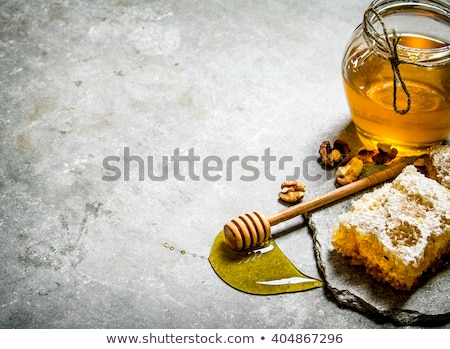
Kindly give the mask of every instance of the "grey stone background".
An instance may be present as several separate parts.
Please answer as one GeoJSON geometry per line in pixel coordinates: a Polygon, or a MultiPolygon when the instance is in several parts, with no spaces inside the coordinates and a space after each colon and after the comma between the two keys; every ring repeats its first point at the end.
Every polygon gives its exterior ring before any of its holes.
{"type": "MultiPolygon", "coordinates": [[[[311,190],[330,178],[317,162],[318,148],[322,140],[353,135],[341,80],[340,66],[344,48],[369,1],[346,0],[300,1],[183,1],[105,0],[85,1],[1,0],[0,13],[0,328],[390,328],[396,326],[340,306],[321,289],[266,297],[249,295],[230,288],[216,276],[207,259],[213,240],[229,219],[256,208],[270,214],[285,208],[277,199],[280,182],[300,167],[302,179],[311,190]],[[204,171],[203,159],[215,156],[224,162],[233,157],[255,156],[259,177],[244,181],[252,173],[236,161],[230,171],[204,171]],[[154,158],[154,174],[168,172],[167,180],[139,179],[139,163],[131,163],[129,180],[125,180],[123,171],[125,150],[143,159],[147,171],[149,156],[154,158]],[[108,182],[102,176],[113,176],[103,163],[108,156],[119,157],[120,179],[108,182]],[[269,148],[275,158],[292,157],[282,169],[276,160],[270,164],[270,177],[265,174],[264,151],[269,148]],[[177,168],[171,160],[172,155],[188,156],[191,150],[201,159],[191,166],[186,161],[177,168]],[[168,167],[163,167],[162,158],[168,157],[168,167]],[[214,182],[209,176],[219,175],[214,182]]],[[[296,231],[277,239],[279,246],[303,273],[319,278],[310,232],[300,217],[296,231]]]]}

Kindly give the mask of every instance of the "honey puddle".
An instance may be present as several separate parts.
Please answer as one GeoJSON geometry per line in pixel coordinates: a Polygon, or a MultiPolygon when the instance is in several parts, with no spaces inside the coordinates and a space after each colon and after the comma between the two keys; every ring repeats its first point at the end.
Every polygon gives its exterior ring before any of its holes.
{"type": "Polygon", "coordinates": [[[245,293],[260,295],[271,295],[283,293],[298,292],[316,288],[323,286],[323,282],[305,275],[300,272],[283,253],[272,238],[262,246],[251,250],[238,252],[231,250],[227,245],[222,231],[217,236],[211,249],[209,260],[214,270],[221,279],[230,286],[245,293]]]}

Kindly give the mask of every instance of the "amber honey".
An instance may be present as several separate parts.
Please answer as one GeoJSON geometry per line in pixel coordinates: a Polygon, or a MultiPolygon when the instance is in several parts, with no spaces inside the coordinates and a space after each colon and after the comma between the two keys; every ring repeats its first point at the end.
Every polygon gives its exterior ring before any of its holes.
{"type": "MultiPolygon", "coordinates": [[[[343,73],[345,90],[353,121],[362,141],[367,144],[386,143],[396,147],[405,155],[413,155],[424,151],[434,144],[439,143],[446,139],[450,131],[450,64],[431,66],[423,66],[405,63],[399,65],[401,76],[410,95],[411,106],[408,112],[403,115],[395,111],[393,107],[394,89],[393,71],[390,61],[384,57],[371,52],[367,48],[366,52],[356,49],[353,53],[349,52],[347,63],[343,73]]],[[[408,59],[411,63],[419,58],[414,55],[422,50],[431,50],[445,48],[445,43],[427,37],[402,34],[397,48],[400,54],[410,53],[408,59]]],[[[407,96],[402,88],[398,86],[396,95],[397,109],[405,109],[407,105],[407,96]]]]}

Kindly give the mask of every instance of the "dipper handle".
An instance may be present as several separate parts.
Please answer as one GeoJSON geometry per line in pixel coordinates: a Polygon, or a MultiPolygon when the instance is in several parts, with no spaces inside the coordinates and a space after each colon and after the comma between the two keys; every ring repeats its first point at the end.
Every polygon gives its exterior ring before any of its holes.
{"type": "Polygon", "coordinates": [[[323,194],[316,197],[292,206],[284,210],[267,217],[262,213],[258,211],[246,214],[238,217],[225,224],[224,229],[224,233],[226,242],[229,247],[234,250],[239,251],[257,246],[268,240],[271,235],[271,227],[279,223],[317,209],[331,203],[388,180],[397,176],[407,164],[401,163],[371,175],[323,194]]]}

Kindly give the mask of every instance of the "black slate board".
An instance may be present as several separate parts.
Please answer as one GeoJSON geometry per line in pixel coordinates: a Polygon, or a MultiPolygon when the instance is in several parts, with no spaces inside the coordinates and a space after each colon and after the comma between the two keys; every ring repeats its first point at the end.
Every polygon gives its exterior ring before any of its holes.
{"type": "MultiPolygon", "coordinates": [[[[438,326],[450,321],[450,265],[448,257],[437,272],[424,275],[419,286],[410,291],[398,291],[386,284],[374,280],[365,272],[364,267],[350,265],[347,260],[334,250],[331,244],[332,228],[338,225],[338,215],[350,209],[352,200],[359,198],[363,193],[358,194],[330,205],[307,215],[313,235],[315,255],[327,289],[330,293],[340,304],[381,320],[389,321],[398,325],[415,325],[438,326]]],[[[319,187],[311,195],[315,196],[335,188],[335,180],[330,180],[319,187]]]]}

